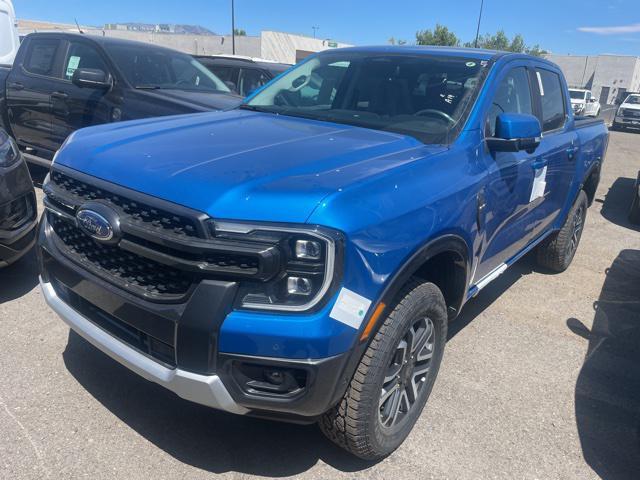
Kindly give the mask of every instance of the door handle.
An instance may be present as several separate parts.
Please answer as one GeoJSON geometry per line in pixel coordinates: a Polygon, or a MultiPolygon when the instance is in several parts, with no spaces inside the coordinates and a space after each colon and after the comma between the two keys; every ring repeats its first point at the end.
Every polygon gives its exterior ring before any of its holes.
{"type": "Polygon", "coordinates": [[[546,164],[548,163],[546,159],[542,158],[537,158],[532,162],[531,166],[534,170],[538,170],[543,168],[548,165],[546,164]]]}
{"type": "Polygon", "coordinates": [[[54,92],[50,95],[54,98],[62,100],[66,100],[68,98],[68,94],[64,92],[61,92],[57,91],[59,92],[54,92]]]}
{"type": "Polygon", "coordinates": [[[12,88],[16,90],[22,90],[24,89],[24,85],[22,83],[16,82],[11,82],[8,84],[9,88],[12,88]]]}
{"type": "Polygon", "coordinates": [[[566,152],[567,152],[569,160],[574,160],[575,156],[578,152],[579,151],[579,147],[577,146],[572,146],[568,148],[567,148],[566,152]]]}

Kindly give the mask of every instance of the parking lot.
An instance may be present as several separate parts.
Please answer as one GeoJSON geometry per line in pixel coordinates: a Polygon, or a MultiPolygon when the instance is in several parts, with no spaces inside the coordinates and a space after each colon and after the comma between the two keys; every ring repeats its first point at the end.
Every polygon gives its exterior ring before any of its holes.
{"type": "Polygon", "coordinates": [[[613,132],[597,197],[589,212],[586,227],[576,258],[567,272],[555,276],[537,271],[528,257],[506,272],[472,301],[451,328],[448,348],[431,400],[409,439],[397,452],[375,465],[354,459],[324,439],[317,427],[281,424],[220,413],[183,400],[123,368],[74,334],[46,307],[37,285],[37,270],[33,254],[0,273],[0,372],[0,478],[207,478],[218,473],[229,477],[372,478],[581,478],[632,478],[640,469],[640,325],[640,231],[625,220],[634,179],[640,167],[640,134],[613,132]]]}

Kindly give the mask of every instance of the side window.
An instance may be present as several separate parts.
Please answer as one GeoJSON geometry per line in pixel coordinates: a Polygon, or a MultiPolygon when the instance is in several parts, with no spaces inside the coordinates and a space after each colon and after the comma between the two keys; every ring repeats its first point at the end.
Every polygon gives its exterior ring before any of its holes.
{"type": "Polygon", "coordinates": [[[541,97],[542,111],[542,123],[543,133],[560,128],[564,125],[566,118],[565,104],[561,80],[558,74],[547,70],[539,69],[535,71],[538,79],[541,97]]]}
{"type": "Polygon", "coordinates": [[[72,42],[68,50],[64,65],[64,78],[70,81],[76,69],[82,68],[98,69],[108,73],[108,68],[97,50],[92,46],[82,43],[72,42]]]}
{"type": "Polygon", "coordinates": [[[232,67],[226,66],[210,65],[206,65],[209,70],[213,73],[221,80],[224,82],[231,82],[235,84],[236,82],[237,72],[234,76],[234,70],[237,70],[232,67]]]}
{"type": "Polygon", "coordinates": [[[517,67],[508,72],[506,76],[501,81],[494,97],[487,118],[487,135],[491,137],[495,135],[496,120],[500,114],[505,113],[534,114],[532,103],[531,91],[528,72],[525,67],[517,67]]]}
{"type": "Polygon", "coordinates": [[[50,39],[37,39],[31,41],[28,53],[23,65],[26,71],[34,74],[50,76],[56,76],[55,65],[56,55],[60,44],[60,40],[50,39]]]}
{"type": "Polygon", "coordinates": [[[240,73],[239,83],[238,81],[239,91],[240,95],[245,96],[252,92],[266,83],[267,83],[268,79],[264,73],[257,69],[247,69],[243,68],[240,73]]]}

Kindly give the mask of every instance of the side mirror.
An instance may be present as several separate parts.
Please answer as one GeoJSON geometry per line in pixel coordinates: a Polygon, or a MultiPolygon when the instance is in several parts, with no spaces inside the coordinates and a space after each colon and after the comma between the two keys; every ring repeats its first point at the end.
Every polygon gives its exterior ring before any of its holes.
{"type": "Polygon", "coordinates": [[[75,70],[71,79],[73,84],[82,88],[105,89],[111,88],[112,84],[112,80],[111,75],[99,69],[84,68],[80,68],[75,70]]]}
{"type": "Polygon", "coordinates": [[[504,113],[498,116],[496,120],[496,132],[494,137],[486,138],[486,142],[489,149],[494,152],[498,151],[507,152],[516,152],[524,150],[529,153],[533,153],[540,143],[542,134],[540,122],[536,116],[526,114],[504,113]]]}

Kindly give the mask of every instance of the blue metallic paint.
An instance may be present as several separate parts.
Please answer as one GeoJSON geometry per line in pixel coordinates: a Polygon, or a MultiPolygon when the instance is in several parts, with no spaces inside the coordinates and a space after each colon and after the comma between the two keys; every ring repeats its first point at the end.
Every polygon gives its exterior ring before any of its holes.
{"type": "MultiPolygon", "coordinates": [[[[469,260],[469,288],[499,264],[516,257],[537,239],[560,225],[593,158],[565,164],[560,157],[567,139],[577,139],[602,158],[606,144],[604,127],[575,130],[572,112],[562,132],[546,136],[535,156],[520,152],[496,158],[486,148],[483,135],[484,119],[500,77],[511,66],[536,64],[558,71],[551,63],[520,55],[499,56],[461,134],[451,145],[425,145],[408,136],[331,123],[238,110],[223,113],[190,115],[101,126],[79,131],[58,155],[57,162],[103,179],[202,211],[217,219],[310,223],[338,229],[346,234],[343,286],[377,302],[406,263],[430,241],[451,234],[463,239],[469,260]],[[552,203],[544,197],[538,202],[528,203],[533,171],[531,164],[536,156],[548,157],[550,175],[559,190],[552,203]],[[486,228],[478,229],[478,194],[485,189],[488,213],[486,228]]],[[[322,358],[348,351],[358,342],[355,330],[328,317],[335,297],[314,314],[282,314],[235,311],[228,315],[220,330],[219,347],[221,352],[291,358],[322,358]]],[[[429,49],[446,55],[459,54],[489,61],[493,52],[446,49],[429,49]]],[[[425,49],[405,47],[392,51],[418,55],[425,49]]],[[[387,46],[370,51],[388,53],[387,46]]]]}

